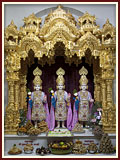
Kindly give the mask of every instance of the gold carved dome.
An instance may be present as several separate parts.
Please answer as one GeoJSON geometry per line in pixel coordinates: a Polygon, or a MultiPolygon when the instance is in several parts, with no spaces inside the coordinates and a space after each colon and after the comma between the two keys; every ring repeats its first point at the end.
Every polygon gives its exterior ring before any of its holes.
{"type": "Polygon", "coordinates": [[[65,10],[61,9],[63,8],[62,5],[58,5],[57,7],[58,8],[53,11],[51,9],[51,11],[45,19],[45,23],[52,21],[54,19],[61,18],[66,19],[76,25],[76,23],[75,19],[69,11],[68,10],[68,14],[65,10]]]}

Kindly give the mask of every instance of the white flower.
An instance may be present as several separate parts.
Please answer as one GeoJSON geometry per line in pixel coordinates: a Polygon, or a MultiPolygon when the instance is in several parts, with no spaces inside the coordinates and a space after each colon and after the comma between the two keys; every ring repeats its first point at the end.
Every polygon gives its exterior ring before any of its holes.
{"type": "Polygon", "coordinates": [[[90,102],[94,102],[94,99],[91,99],[90,102]]]}
{"type": "Polygon", "coordinates": [[[75,94],[74,92],[74,96],[78,96],[78,95],[77,91],[75,94]]]}
{"type": "Polygon", "coordinates": [[[97,111],[102,111],[102,108],[98,108],[97,111]]]}
{"type": "Polygon", "coordinates": [[[94,119],[91,119],[91,122],[96,122],[96,121],[95,117],[94,119]]]}
{"type": "Polygon", "coordinates": [[[52,91],[51,89],[51,93],[54,93],[53,89],[52,91]]]}
{"type": "Polygon", "coordinates": [[[28,95],[31,95],[31,92],[28,92],[28,95]]]}

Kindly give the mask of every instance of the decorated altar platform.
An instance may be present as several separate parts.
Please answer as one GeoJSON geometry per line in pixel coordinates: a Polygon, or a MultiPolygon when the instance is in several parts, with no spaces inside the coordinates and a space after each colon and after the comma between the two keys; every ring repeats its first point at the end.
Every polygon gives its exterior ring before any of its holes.
{"type": "MultiPolygon", "coordinates": [[[[73,135],[69,137],[67,136],[59,136],[59,138],[54,136],[53,137],[49,136],[48,137],[46,133],[41,133],[40,135],[36,136],[32,136],[24,135],[20,136],[16,135],[6,135],[4,136],[5,140],[4,147],[5,153],[4,151],[4,156],[15,156],[13,157],[20,156],[28,156],[30,157],[35,156],[40,156],[36,155],[36,148],[41,147],[41,146],[48,147],[48,143],[52,141],[59,140],[57,139],[62,140],[68,141],[72,140],[74,143],[77,140],[81,140],[86,147],[91,143],[89,142],[93,142],[99,147],[100,140],[96,139],[96,138],[89,129],[85,129],[85,133],[73,133],[73,135]],[[23,152],[22,154],[18,155],[9,155],[8,152],[10,148],[11,148],[13,144],[16,144],[19,148],[23,150],[24,146],[28,143],[30,143],[34,146],[34,150],[32,154],[26,154],[23,152]]],[[[116,146],[116,134],[108,134],[111,140],[114,147],[116,146]]],[[[99,153],[95,154],[90,154],[88,153],[83,156],[99,156],[97,155],[104,156],[109,156],[106,154],[99,153]]],[[[68,155],[60,155],[60,157],[65,156],[75,156],[79,157],[84,155],[67,154],[68,155]]],[[[57,155],[50,154],[48,155],[44,155],[47,156],[55,156],[57,155]]],[[[110,156],[115,156],[116,154],[115,152],[114,154],[110,154],[110,156]]]]}

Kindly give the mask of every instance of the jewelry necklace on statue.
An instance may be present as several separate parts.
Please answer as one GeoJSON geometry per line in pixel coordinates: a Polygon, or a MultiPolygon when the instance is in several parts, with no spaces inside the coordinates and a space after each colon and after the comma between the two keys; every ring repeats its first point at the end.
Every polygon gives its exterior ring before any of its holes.
{"type": "Polygon", "coordinates": [[[64,98],[64,90],[63,90],[59,92],[59,89],[57,92],[57,96],[60,101],[64,98]]]}
{"type": "Polygon", "coordinates": [[[36,96],[40,95],[40,97],[42,93],[39,89],[39,91],[35,91],[34,95],[36,96]]]}
{"type": "Polygon", "coordinates": [[[88,94],[88,92],[87,91],[83,92],[81,90],[80,94],[81,98],[86,98],[88,94]]]}

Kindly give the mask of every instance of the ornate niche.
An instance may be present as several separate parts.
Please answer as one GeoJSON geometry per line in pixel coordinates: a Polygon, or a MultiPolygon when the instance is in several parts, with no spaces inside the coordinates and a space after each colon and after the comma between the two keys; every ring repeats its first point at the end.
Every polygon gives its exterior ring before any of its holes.
{"type": "Polygon", "coordinates": [[[24,97],[26,96],[26,76],[27,72],[26,63],[30,65],[33,63],[30,59],[31,54],[34,53],[33,56],[37,58],[40,64],[43,65],[46,63],[51,64],[55,63],[55,58],[57,55],[57,53],[65,57],[65,62],[70,64],[74,63],[77,65],[81,63],[82,57],[85,57],[86,61],[89,65],[93,64],[94,80],[94,96],[96,101],[102,101],[103,110],[103,114],[102,118],[103,126],[104,131],[108,133],[112,133],[116,131],[116,119],[115,121],[116,110],[112,97],[112,83],[114,79],[114,74],[116,54],[116,35],[115,28],[110,23],[108,19],[101,30],[96,23],[96,17],[91,15],[87,12],[82,16],[78,18],[78,23],[69,11],[67,13],[60,4],[56,10],[50,12],[45,19],[43,26],[41,26],[42,19],[37,17],[33,14],[24,19],[24,26],[18,31],[13,21],[11,23],[5,30],[5,37],[4,35],[5,43],[5,65],[7,74],[6,78],[8,82],[8,106],[6,107],[5,122],[5,134],[16,134],[17,129],[19,125],[20,120],[19,113],[19,109],[27,107],[26,101],[24,97]],[[61,52],[61,45],[63,49],[61,52]]]}

